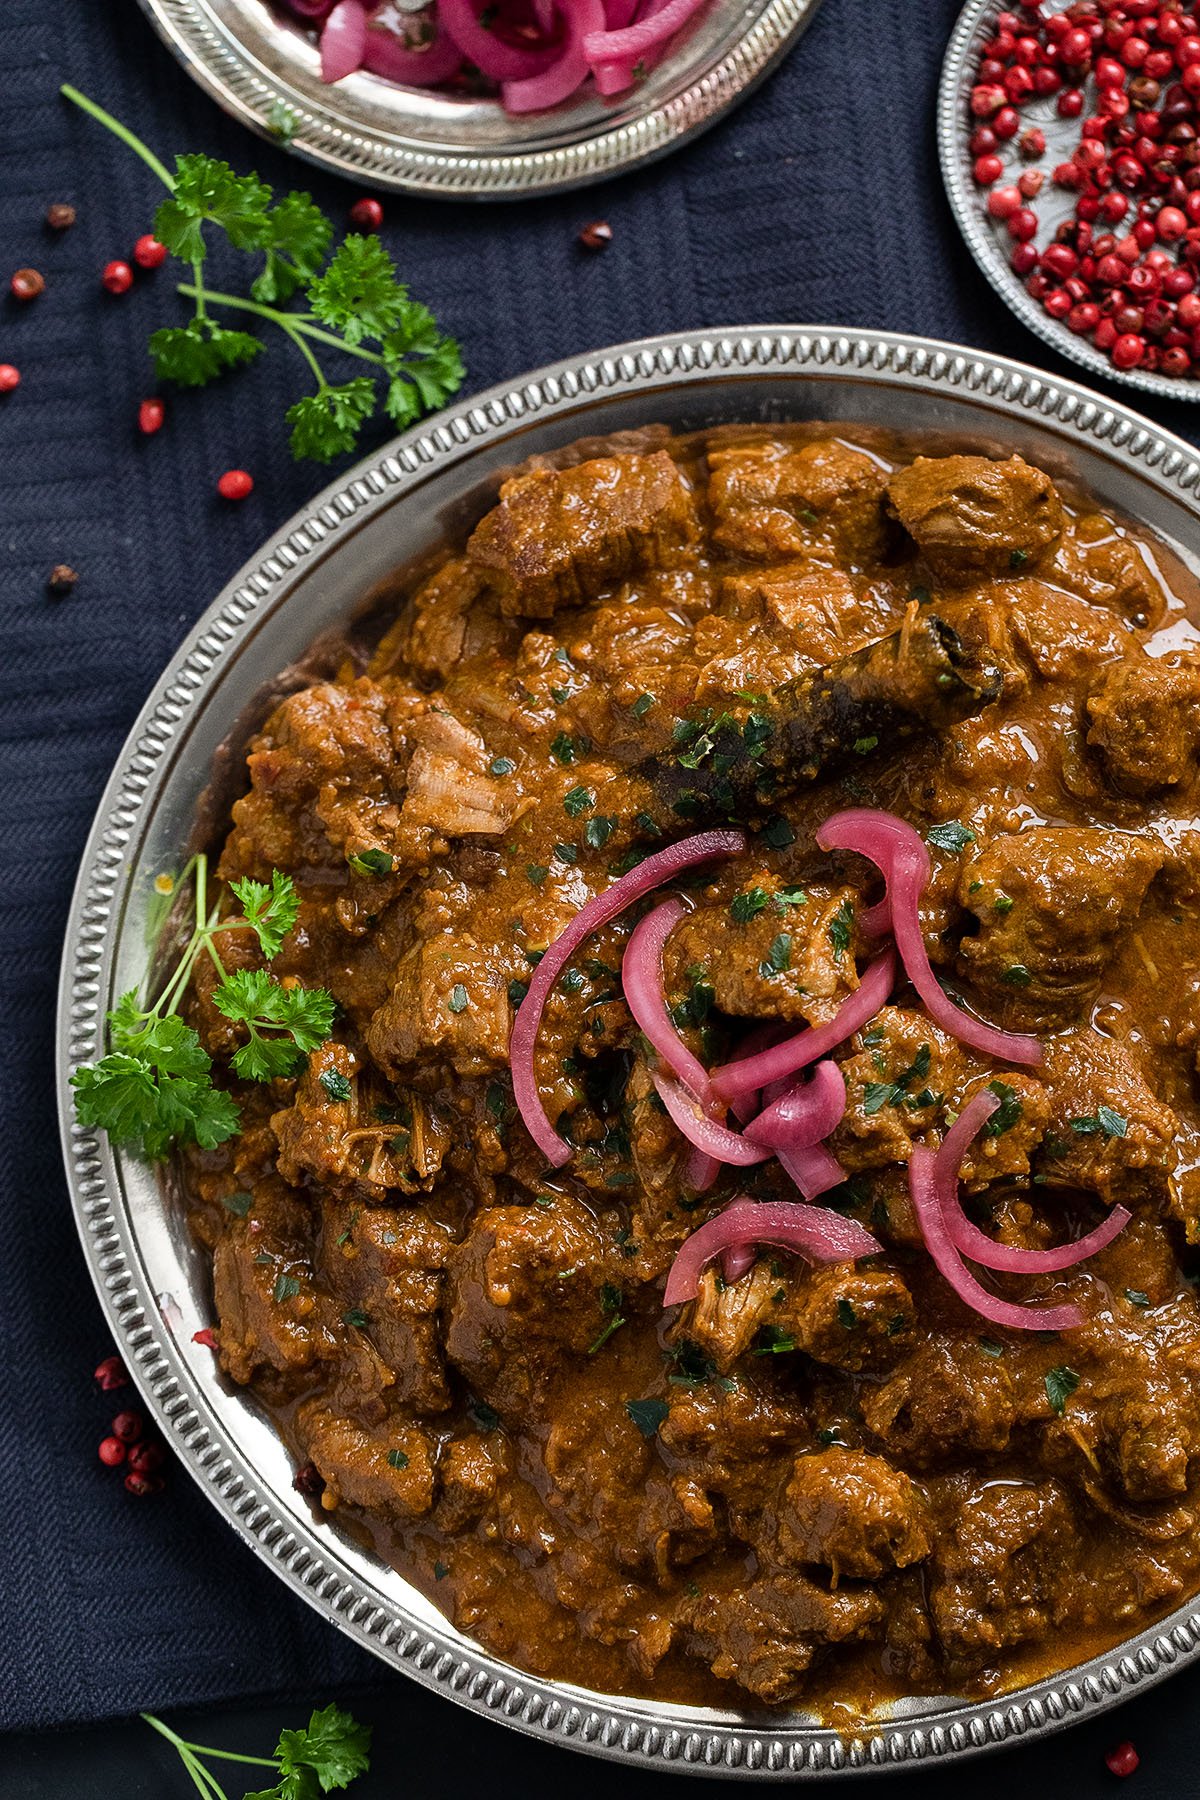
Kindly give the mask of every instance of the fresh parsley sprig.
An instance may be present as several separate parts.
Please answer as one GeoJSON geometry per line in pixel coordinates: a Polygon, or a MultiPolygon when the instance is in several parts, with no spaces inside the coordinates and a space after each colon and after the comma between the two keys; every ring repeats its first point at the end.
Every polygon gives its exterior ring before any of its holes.
{"type": "Polygon", "coordinates": [[[134,150],[170,191],[155,213],[154,236],[191,269],[191,279],[177,289],[194,307],[187,324],[159,328],[148,341],[158,377],[183,386],[202,386],[257,357],[265,346],[257,335],[219,323],[209,308],[229,309],[279,327],[308,364],[317,386],[287,409],[293,455],[323,462],[351,449],[380,401],[393,424],[402,429],[445,402],[460,386],[465,372],[457,343],[440,331],[429,309],[409,295],[379,239],[351,234],[328,256],[335,228],[308,193],[293,190],[275,202],[272,189],[255,174],[238,175],[226,162],[200,154],[179,155],[173,174],[135,134],[71,85],[60,91],[134,150]],[[264,258],[247,296],[214,291],[204,283],[208,228],[222,231],[232,248],[264,258]],[[328,346],[367,365],[371,372],[330,382],[313,346],[328,346]],[[299,294],[305,304],[288,305],[299,294]]]}
{"type": "Polygon", "coordinates": [[[183,952],[153,1005],[143,1007],[136,989],[125,993],[107,1017],[110,1051],[96,1063],[80,1067],[71,1077],[79,1123],[104,1130],[114,1143],[128,1144],[152,1161],[166,1158],[173,1145],[192,1142],[210,1150],[238,1132],[240,1120],[235,1099],[212,1082],[212,1063],[195,1030],[185,1024],[177,1011],[200,957],[208,956],[220,979],[212,994],[213,1003],[226,1018],[243,1026],[247,1039],[230,1058],[233,1071],[246,1080],[266,1081],[297,1072],[307,1054],[330,1036],[336,1004],[326,990],[282,983],[266,969],[225,970],[214,941],[216,932],[251,932],[268,961],[276,956],[298,917],[300,901],[290,877],[275,869],[269,885],[245,878],[229,884],[244,912],[222,918],[219,904],[208,905],[207,857],[198,855],[188,870],[194,884],[194,926],[183,952]]]}
{"type": "Polygon", "coordinates": [[[350,1714],[333,1705],[312,1713],[307,1728],[282,1731],[273,1759],[222,1750],[185,1741],[156,1716],[142,1713],[143,1720],[175,1747],[198,1792],[209,1800],[229,1800],[227,1793],[201,1759],[207,1758],[265,1768],[279,1775],[273,1786],[246,1794],[243,1800],[318,1800],[318,1796],[346,1788],[352,1780],[369,1769],[371,1728],[356,1721],[350,1714]]]}

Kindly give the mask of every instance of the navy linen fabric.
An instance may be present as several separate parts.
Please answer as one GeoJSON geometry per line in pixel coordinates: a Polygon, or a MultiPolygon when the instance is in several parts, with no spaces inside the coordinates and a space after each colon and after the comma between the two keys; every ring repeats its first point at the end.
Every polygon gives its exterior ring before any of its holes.
{"type": "MultiPolygon", "coordinates": [[[[322,472],[288,460],[280,417],[301,373],[283,343],[223,387],[170,398],[167,428],[145,440],[133,428],[137,401],[154,389],[144,350],[148,330],[177,312],[166,270],[117,300],[100,291],[99,270],[147,228],[157,196],[151,174],[117,142],[56,97],[60,81],[71,80],[136,127],[163,156],[204,148],[283,186],[306,185],[339,218],[353,197],[350,187],[293,162],[232,124],[184,77],[130,0],[6,0],[0,29],[0,271],[31,263],[46,273],[47,291],[33,306],[0,301],[0,360],[20,365],[21,389],[0,401],[0,1487],[0,1727],[10,1728],[382,1677],[380,1668],[286,1592],[218,1519],[181,1471],[159,1499],[136,1503],[94,1455],[114,1407],[92,1387],[91,1368],[110,1346],[76,1243],[59,1161],[51,1056],[56,967],[71,884],[94,805],[129,724],[184,630],[263,537],[324,483],[322,472]],[[255,473],[254,497],[236,508],[216,499],[214,480],[229,465],[255,473]],[[53,200],[77,205],[76,228],[53,238],[40,221],[53,200]],[[70,598],[48,598],[45,575],[59,561],[80,571],[70,598]]],[[[731,118],[669,160],[584,194],[494,208],[388,200],[385,239],[417,293],[462,341],[473,389],[567,354],[651,332],[782,320],[902,328],[1046,362],[1049,354],[996,301],[962,248],[941,192],[933,148],[932,105],[954,0],[830,0],[784,67],[731,118]],[[596,256],[577,247],[577,227],[597,216],[611,221],[613,244],[596,256]]],[[[1195,435],[1200,416],[1181,406],[1153,408],[1162,422],[1195,435]]]]}

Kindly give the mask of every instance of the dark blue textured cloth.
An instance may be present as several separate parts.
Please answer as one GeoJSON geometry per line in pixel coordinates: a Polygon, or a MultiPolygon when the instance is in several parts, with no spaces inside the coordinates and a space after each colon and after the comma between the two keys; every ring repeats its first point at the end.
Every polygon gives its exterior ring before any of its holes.
{"type": "MultiPolygon", "coordinates": [[[[0,29],[0,226],[4,276],[23,263],[43,269],[47,291],[34,305],[0,302],[0,360],[19,364],[23,385],[0,403],[0,1274],[0,1484],[5,1509],[0,1597],[0,1728],[386,1676],[260,1567],[180,1472],[160,1499],[137,1504],[94,1456],[113,1408],[92,1386],[91,1368],[110,1345],[78,1251],[59,1162],[51,1057],[55,981],[63,921],[83,837],[112,761],[147,689],[188,625],[259,542],[324,482],[318,469],[289,462],[280,419],[296,374],[282,343],[226,386],[172,398],[167,428],[150,440],[135,433],[136,404],[152,387],[145,336],[177,311],[166,270],[117,300],[100,291],[99,270],[147,228],[157,196],[151,174],[119,144],[56,97],[67,78],[134,125],[162,155],[204,148],[281,186],[306,185],[339,217],[353,197],[348,186],[293,162],[234,126],[183,76],[130,0],[7,0],[0,29]],[[255,495],[236,508],[215,498],[215,477],[229,465],[254,471],[255,495]],[[49,201],[77,204],[76,228],[55,238],[41,224],[49,201]],[[46,572],[64,561],[81,575],[69,599],[47,598],[46,572]]],[[[664,329],[777,321],[897,327],[1047,362],[1048,354],[994,299],[959,241],[940,188],[933,147],[932,106],[954,0],[830,0],[785,66],[740,110],[677,156],[588,193],[497,208],[387,200],[386,240],[416,292],[462,341],[474,389],[569,353],[664,329]],[[576,246],[576,228],[596,216],[612,222],[612,246],[591,257],[576,246]]],[[[1200,418],[1185,407],[1156,408],[1162,422],[1194,434],[1200,418]]]]}

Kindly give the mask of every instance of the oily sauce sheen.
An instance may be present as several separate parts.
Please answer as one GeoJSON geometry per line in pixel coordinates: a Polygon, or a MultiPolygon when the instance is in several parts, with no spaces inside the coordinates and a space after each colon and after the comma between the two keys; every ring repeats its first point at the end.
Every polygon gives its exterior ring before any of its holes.
{"type": "MultiPolygon", "coordinates": [[[[996,1693],[1123,1639],[1200,1587],[1200,1324],[1188,1242],[1200,1235],[1200,994],[1197,592],[1177,562],[1030,465],[826,427],[625,441],[518,474],[468,539],[393,607],[375,647],[281,701],[252,742],[220,865],[224,877],[289,872],[304,904],[273,970],[336,995],[337,1031],[299,1079],[238,1087],[243,1133],[185,1170],[191,1226],[212,1255],[221,1367],[277,1420],[315,1501],[421,1586],[461,1629],[519,1667],[607,1691],[746,1707],[796,1705],[845,1722],[906,1693],[996,1693]],[[670,776],[706,724],[770,735],[778,688],[900,632],[915,640],[933,616],[1003,688],[964,717],[896,715],[738,808],[751,848],[692,877],[665,959],[668,997],[688,1044],[711,1067],[764,1021],[795,1031],[836,1013],[871,953],[857,922],[880,888],[867,863],[814,849],[819,822],[846,805],[887,807],[934,838],[923,936],[942,981],[986,1020],[1042,1035],[1045,1066],[1025,1071],[980,1060],[931,1023],[908,988],[839,1052],[849,1108],[831,1143],[851,1179],[830,1197],[882,1241],[883,1256],[820,1269],[772,1251],[728,1288],[710,1267],[695,1303],[663,1313],[663,1279],[683,1239],[734,1197],[797,1198],[777,1163],[727,1173],[702,1197],[686,1186],[687,1147],[662,1110],[620,988],[621,949],[646,902],[597,934],[560,980],[543,1016],[536,1071],[548,1114],[575,1146],[565,1169],[548,1172],[514,1111],[507,1050],[513,1015],[541,951],[620,871],[703,823],[670,776]],[[936,1146],[969,1093],[1004,1082],[1003,1130],[975,1142],[963,1170],[967,1211],[1003,1243],[1041,1249],[1084,1234],[1120,1202],[1134,1218],[1107,1251],[1057,1276],[983,1279],[1008,1300],[1080,1306],[1084,1326],[1054,1338],[993,1327],[959,1302],[929,1261],[906,1194],[911,1146],[936,1146]]],[[[190,1017],[221,1066],[238,1042],[200,968],[190,1017]]],[[[245,934],[216,940],[227,970],[255,960],[245,934]]]]}

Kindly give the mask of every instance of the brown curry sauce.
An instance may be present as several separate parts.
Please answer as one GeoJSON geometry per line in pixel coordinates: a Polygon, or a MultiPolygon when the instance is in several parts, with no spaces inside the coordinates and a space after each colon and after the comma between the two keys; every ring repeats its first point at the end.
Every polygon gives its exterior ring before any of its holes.
{"type": "MultiPolygon", "coordinates": [[[[337,996],[339,1029],[299,1080],[242,1088],[243,1135],[187,1162],[189,1219],[213,1257],[222,1369],[257,1395],[324,1490],[320,1502],[490,1650],[526,1669],[598,1689],[733,1706],[796,1704],[843,1723],[905,1693],[998,1692],[1125,1638],[1200,1587],[1200,1320],[1185,1243],[1200,1234],[1200,958],[1196,748],[1200,740],[1200,595],[1177,562],[1023,464],[950,457],[888,477],[913,449],[825,429],[662,442],[519,477],[468,542],[407,597],[371,657],[284,699],[252,744],[221,874],[293,874],[304,907],[273,968],[337,996]],[[818,1271],[774,1252],[728,1289],[709,1270],[696,1303],[664,1316],[662,1283],[679,1243],[734,1195],[797,1197],[776,1164],[727,1173],[706,1196],[685,1189],[685,1146],[657,1104],[619,984],[620,949],[641,909],[598,934],[546,1007],[537,1060],[547,1110],[577,1147],[566,1169],[548,1173],[514,1114],[506,1062],[511,1016],[540,949],[635,857],[693,829],[644,771],[693,744],[678,720],[769,718],[773,690],[935,612],[1004,679],[1001,699],[935,735],[849,744],[840,765],[758,811],[747,857],[702,871],[667,953],[668,994],[688,1044],[711,1065],[755,1022],[820,1023],[838,1009],[865,957],[856,913],[879,892],[867,864],[814,851],[815,826],[843,805],[883,805],[935,835],[924,935],[939,974],[987,1019],[1044,1036],[1046,1067],[1026,1072],[984,1063],[939,1032],[903,985],[875,1024],[838,1051],[850,1104],[832,1143],[851,1179],[831,1198],[885,1243],[884,1257],[818,1271]],[[1005,1130],[978,1143],[964,1170],[968,1211],[1005,1243],[1039,1248],[1085,1232],[1118,1200],[1135,1218],[1107,1252],[1057,1277],[985,1279],[1009,1299],[1077,1302],[1087,1323],[1055,1340],[993,1327],[963,1306],[929,1263],[907,1198],[903,1163],[913,1142],[935,1144],[966,1093],[993,1078],[1006,1083],[1005,1130]]],[[[200,980],[191,1019],[218,1060],[237,1043],[200,980]]],[[[226,966],[253,959],[231,936],[226,966]]]]}

